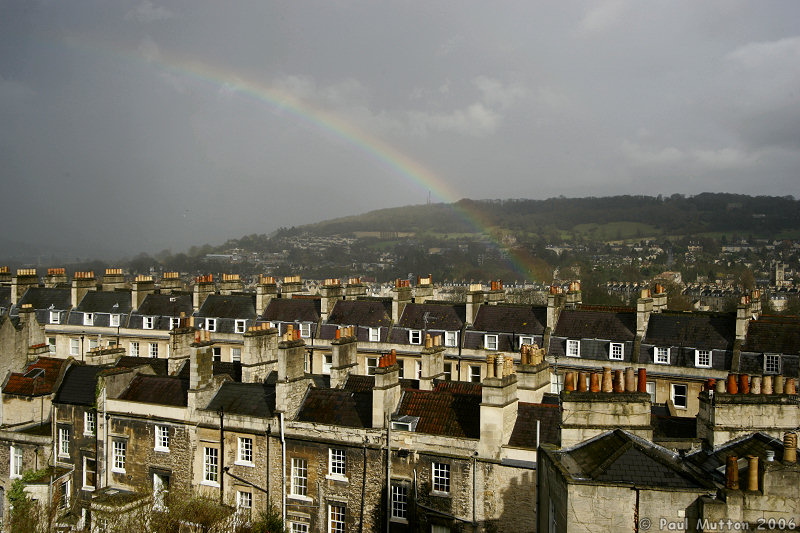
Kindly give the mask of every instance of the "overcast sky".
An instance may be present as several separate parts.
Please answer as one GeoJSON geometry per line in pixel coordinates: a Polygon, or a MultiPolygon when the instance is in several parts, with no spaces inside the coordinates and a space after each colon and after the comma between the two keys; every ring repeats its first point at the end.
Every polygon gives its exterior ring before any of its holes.
{"type": "Polygon", "coordinates": [[[0,0],[0,165],[5,235],[34,242],[105,246],[131,251],[186,250],[189,246],[388,207],[422,203],[460,199],[716,192],[800,196],[800,1],[669,1],[618,0],[582,2],[364,1],[157,1],[0,0]]]}

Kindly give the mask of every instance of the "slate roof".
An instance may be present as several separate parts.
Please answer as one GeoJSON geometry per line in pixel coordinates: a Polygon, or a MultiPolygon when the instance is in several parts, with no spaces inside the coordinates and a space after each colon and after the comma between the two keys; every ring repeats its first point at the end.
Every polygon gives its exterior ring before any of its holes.
{"type": "Polygon", "coordinates": [[[518,412],[517,419],[508,444],[514,447],[535,449],[537,445],[537,421],[539,421],[539,441],[555,444],[559,443],[559,434],[558,429],[560,422],[560,410],[557,405],[518,402],[518,412]]]}
{"type": "Polygon", "coordinates": [[[95,399],[97,378],[97,374],[105,368],[99,366],[81,365],[72,364],[67,371],[54,399],[55,403],[91,406],[95,405],[95,399]]]}
{"type": "Polygon", "coordinates": [[[392,325],[391,314],[391,306],[387,307],[384,301],[370,300],[339,300],[336,303],[327,321],[328,324],[349,325],[357,325],[365,327],[388,327],[392,325]]]}
{"type": "Polygon", "coordinates": [[[466,307],[462,304],[440,304],[432,303],[418,304],[412,303],[406,305],[398,323],[399,327],[411,329],[421,329],[435,330],[451,331],[460,330],[464,325],[466,313],[466,307]],[[427,327],[424,317],[427,312],[428,316],[427,327]]]}
{"type": "Polygon", "coordinates": [[[341,389],[324,389],[310,388],[296,419],[300,421],[360,428],[369,428],[372,424],[372,392],[357,392],[341,389]]]}
{"type": "Polygon", "coordinates": [[[163,376],[168,376],[168,359],[125,356],[118,359],[114,367],[117,368],[135,368],[141,366],[148,365],[152,368],[156,375],[163,376]]]}
{"type": "Polygon", "coordinates": [[[546,327],[546,307],[501,304],[497,305],[482,305],[479,309],[472,328],[479,331],[494,332],[504,332],[520,334],[543,334],[546,327]]]}
{"type": "Polygon", "coordinates": [[[10,394],[24,396],[39,396],[52,393],[61,372],[65,365],[69,364],[68,360],[45,357],[39,357],[36,361],[27,365],[23,373],[13,373],[9,375],[8,380],[3,390],[3,394],[10,394]]]}
{"type": "Polygon", "coordinates": [[[224,413],[258,417],[272,417],[275,407],[275,387],[262,383],[242,383],[224,382],[205,410],[217,412],[221,407],[224,413]]]}
{"type": "Polygon", "coordinates": [[[398,416],[412,416],[419,417],[419,421],[415,432],[454,437],[478,439],[480,435],[480,404],[482,399],[480,384],[475,384],[463,382],[437,382],[433,391],[407,390],[403,392],[397,412],[398,416]]]}
{"type": "Polygon", "coordinates": [[[602,339],[618,341],[633,341],[636,333],[636,317],[635,312],[611,308],[601,310],[565,310],[561,312],[554,332],[554,336],[576,339],[602,339]]]}
{"type": "Polygon", "coordinates": [[[49,309],[52,304],[54,310],[65,310],[71,308],[71,294],[70,289],[49,288],[41,287],[29,287],[20,299],[17,304],[19,308],[29,303],[33,309],[49,309]]]}
{"type": "Polygon", "coordinates": [[[131,293],[128,291],[88,291],[75,309],[75,311],[82,312],[127,314],[131,312],[131,293]],[[118,308],[114,309],[114,304],[118,304],[118,308]]]}
{"type": "Polygon", "coordinates": [[[699,312],[683,313],[668,312],[651,314],[643,343],[658,346],[681,346],[702,349],[732,350],[735,339],[735,316],[731,314],[703,313],[699,312]]]}
{"type": "Polygon", "coordinates": [[[123,400],[180,407],[187,407],[189,380],[172,377],[145,375],[138,375],[131,382],[127,388],[118,398],[123,400]]]}
{"type": "MultiPolygon", "coordinates": [[[[343,387],[343,389],[355,392],[371,392],[374,387],[375,380],[373,375],[363,375],[349,374],[347,379],[343,387]]],[[[415,379],[399,379],[401,389],[415,389],[419,387],[419,381],[415,379]]]]}
{"type": "Polygon", "coordinates": [[[311,322],[315,323],[319,321],[320,315],[321,304],[319,299],[295,299],[273,298],[269,303],[263,314],[263,320],[269,321],[286,322],[290,323],[295,322],[311,322]]]}
{"type": "Polygon", "coordinates": [[[193,312],[192,301],[192,295],[175,293],[169,294],[157,294],[153,293],[147,295],[137,311],[137,314],[148,316],[180,316],[180,312],[184,312],[186,316],[190,316],[193,312]],[[170,301],[172,298],[176,298],[175,302],[170,301]]]}
{"type": "Polygon", "coordinates": [[[658,440],[675,439],[693,439],[697,437],[697,423],[695,417],[689,417],[669,416],[659,415],[654,412],[651,421],[654,427],[653,438],[658,440]]]}
{"type": "Polygon", "coordinates": [[[800,321],[779,317],[763,317],[758,320],[752,321],[748,324],[747,336],[741,351],[764,353],[800,354],[800,321]]]}
{"type": "MultiPolygon", "coordinates": [[[[228,375],[235,382],[241,382],[242,370],[241,362],[232,362],[212,361],[212,376],[223,375],[228,375]]],[[[186,380],[190,379],[190,365],[188,359],[181,367],[181,368],[177,375],[179,377],[186,380]]]]}
{"type": "Polygon", "coordinates": [[[257,315],[255,308],[255,295],[227,295],[211,294],[206,299],[196,315],[202,317],[244,319],[255,319],[257,315]]]}
{"type": "Polygon", "coordinates": [[[643,439],[637,438],[625,431],[617,429],[606,433],[573,447],[554,454],[574,478],[609,483],[633,484],[639,487],[662,487],[703,490],[711,486],[708,482],[691,472],[676,455],[643,439]]]}
{"type": "Polygon", "coordinates": [[[720,482],[724,480],[724,466],[728,455],[735,455],[741,459],[749,455],[757,456],[763,461],[766,457],[766,451],[771,450],[775,452],[775,460],[780,461],[783,456],[783,446],[782,442],[766,434],[758,432],[728,442],[711,450],[704,448],[686,456],[685,460],[706,472],[712,478],[720,482]]]}
{"type": "Polygon", "coordinates": [[[0,308],[8,309],[11,305],[11,288],[8,286],[0,286],[0,308]]]}

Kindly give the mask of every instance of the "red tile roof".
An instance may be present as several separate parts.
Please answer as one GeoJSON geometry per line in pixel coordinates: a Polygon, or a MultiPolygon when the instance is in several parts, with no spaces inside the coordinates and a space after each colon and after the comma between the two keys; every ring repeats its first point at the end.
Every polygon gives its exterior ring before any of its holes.
{"type": "Polygon", "coordinates": [[[480,435],[480,405],[482,398],[479,384],[456,382],[442,382],[436,384],[435,390],[431,391],[408,390],[404,391],[398,410],[398,415],[419,417],[419,421],[416,427],[416,432],[447,436],[478,439],[480,435]]]}
{"type": "Polygon", "coordinates": [[[24,373],[12,373],[9,377],[8,381],[3,389],[3,393],[24,396],[37,396],[49,394],[53,392],[59,376],[63,368],[68,364],[68,360],[46,357],[41,357],[27,366],[24,373]]]}

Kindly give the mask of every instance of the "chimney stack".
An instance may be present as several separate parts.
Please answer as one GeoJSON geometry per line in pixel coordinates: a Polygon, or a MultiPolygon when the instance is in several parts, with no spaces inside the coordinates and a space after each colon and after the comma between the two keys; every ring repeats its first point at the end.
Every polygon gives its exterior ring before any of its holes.
{"type": "Polygon", "coordinates": [[[87,272],[74,272],[71,290],[71,303],[72,307],[77,307],[87,292],[97,290],[94,272],[89,271],[87,272]]]}
{"type": "Polygon", "coordinates": [[[281,286],[281,298],[291,298],[292,294],[296,293],[300,293],[302,290],[302,283],[301,278],[298,274],[293,276],[285,276],[283,282],[281,286]]]}
{"type": "Polygon", "coordinates": [[[582,296],[580,282],[575,281],[570,283],[568,291],[566,297],[566,307],[571,309],[575,309],[578,305],[582,303],[582,296]]]}
{"type": "Polygon", "coordinates": [[[215,287],[213,279],[213,274],[209,274],[204,276],[199,276],[195,278],[195,282],[193,290],[193,311],[197,313],[209,295],[215,293],[215,287]]]}
{"type": "Polygon", "coordinates": [[[401,316],[406,305],[411,302],[411,289],[409,280],[396,279],[393,291],[392,310],[392,320],[394,324],[398,323],[401,316]]]}
{"type": "Polygon", "coordinates": [[[188,325],[188,320],[182,316],[180,326],[169,331],[170,341],[170,347],[168,361],[168,372],[171,375],[179,371],[185,362],[191,358],[192,344],[195,340],[195,335],[196,329],[188,325]]]}
{"type": "Polygon", "coordinates": [[[12,277],[8,266],[0,266],[0,285],[7,285],[11,283],[12,277]]]}
{"type": "Polygon", "coordinates": [[[278,330],[265,323],[250,327],[244,335],[244,344],[241,355],[242,375],[242,381],[249,383],[263,382],[271,371],[277,369],[278,359],[278,330]]]}
{"type": "Polygon", "coordinates": [[[485,457],[500,459],[502,446],[508,443],[516,421],[518,409],[517,376],[513,372],[513,367],[509,367],[503,354],[494,354],[494,365],[487,361],[487,367],[494,366],[493,375],[489,375],[482,381],[482,402],[480,406],[480,439],[478,451],[480,456],[485,457]]]}
{"type": "Polygon", "coordinates": [[[327,320],[335,305],[336,301],[341,300],[343,292],[341,281],[337,279],[330,278],[325,280],[320,290],[321,300],[321,317],[323,322],[327,320]]]}
{"type": "Polygon", "coordinates": [[[490,290],[486,294],[486,300],[488,305],[497,305],[497,304],[505,301],[505,293],[502,280],[495,281],[490,281],[490,290]]]}
{"type": "Polygon", "coordinates": [[[11,304],[16,305],[29,287],[34,287],[38,286],[38,278],[36,269],[18,269],[15,276],[11,279],[11,304]]]}
{"type": "Polygon", "coordinates": [[[359,298],[367,295],[367,287],[362,283],[360,278],[356,277],[348,279],[347,283],[344,290],[344,300],[355,300],[359,298]]]}
{"type": "Polygon", "coordinates": [[[665,287],[658,283],[655,284],[655,288],[654,292],[652,296],[653,300],[653,312],[658,313],[662,312],[667,310],[667,303],[668,303],[666,290],[665,287]]]}
{"type": "Polygon", "coordinates": [[[466,320],[467,324],[471,325],[473,324],[480,306],[485,302],[485,295],[482,284],[478,283],[470,283],[466,297],[466,320]]]}
{"type": "Polygon", "coordinates": [[[372,423],[372,428],[386,428],[389,422],[389,418],[396,410],[401,397],[401,389],[399,381],[399,366],[396,360],[396,354],[393,349],[390,354],[381,356],[379,360],[379,365],[375,372],[375,384],[373,390],[372,423]]]}
{"type": "Polygon", "coordinates": [[[414,290],[414,303],[424,303],[428,300],[433,298],[434,293],[434,289],[432,281],[432,276],[430,273],[426,278],[418,277],[417,280],[417,284],[414,290]]]}
{"type": "Polygon", "coordinates": [[[221,295],[230,295],[236,292],[241,292],[244,287],[243,283],[240,278],[239,274],[227,274],[223,273],[219,286],[219,291],[221,295]]]}
{"type": "Polygon", "coordinates": [[[132,286],[131,300],[132,300],[131,304],[135,309],[139,309],[144,300],[149,294],[153,294],[155,290],[155,284],[152,275],[137,275],[134,279],[132,286]]]}
{"type": "Polygon", "coordinates": [[[118,268],[106,268],[102,283],[102,290],[110,292],[118,289],[125,289],[125,278],[122,269],[118,268]]]}
{"type": "Polygon", "coordinates": [[[274,277],[268,276],[260,275],[256,289],[256,312],[259,314],[263,314],[269,303],[273,298],[277,297],[277,285],[274,277]]]}
{"type": "Polygon", "coordinates": [[[343,387],[349,374],[357,369],[358,364],[357,359],[357,338],[351,326],[342,330],[337,330],[338,337],[331,342],[332,354],[332,363],[330,377],[330,386],[333,388],[339,388],[343,387]]]}
{"type": "Polygon", "coordinates": [[[55,288],[60,285],[66,285],[68,282],[66,274],[66,270],[63,268],[48,268],[47,275],[45,279],[45,287],[50,288],[55,288]]]}
{"type": "Polygon", "coordinates": [[[739,486],[738,457],[734,455],[729,455],[726,459],[726,467],[725,471],[726,477],[726,489],[738,490],[739,486]]]}
{"type": "Polygon", "coordinates": [[[188,397],[188,407],[193,410],[203,407],[210,395],[214,392],[213,385],[213,350],[209,332],[196,329],[194,342],[190,346],[189,371],[190,375],[188,397]]]}
{"type": "Polygon", "coordinates": [[[283,335],[283,339],[278,344],[278,380],[276,384],[276,410],[283,413],[291,420],[300,408],[310,382],[305,376],[305,356],[306,352],[305,343],[299,336],[299,330],[292,330],[283,335]]]}
{"type": "Polygon", "coordinates": [[[184,285],[178,272],[164,272],[160,284],[160,290],[161,294],[170,294],[174,292],[182,292],[184,289],[184,285]]]}
{"type": "Polygon", "coordinates": [[[653,311],[654,306],[654,302],[650,295],[650,291],[644,288],[641,292],[641,296],[637,301],[637,336],[640,338],[644,337],[649,320],[650,315],[653,311]]]}
{"type": "Polygon", "coordinates": [[[744,341],[746,338],[748,324],[751,317],[750,306],[750,301],[748,296],[742,297],[738,306],[737,305],[736,324],[736,339],[739,340],[744,341]]]}
{"type": "Polygon", "coordinates": [[[432,338],[429,333],[426,336],[425,346],[421,352],[421,376],[419,382],[419,390],[433,390],[433,383],[435,379],[443,379],[444,373],[444,353],[445,349],[441,342],[441,337],[438,335],[432,338]]]}

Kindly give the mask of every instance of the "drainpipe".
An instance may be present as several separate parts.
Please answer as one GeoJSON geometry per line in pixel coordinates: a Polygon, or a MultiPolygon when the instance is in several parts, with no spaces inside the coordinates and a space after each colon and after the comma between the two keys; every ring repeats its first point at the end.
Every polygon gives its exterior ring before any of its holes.
{"type": "Polygon", "coordinates": [[[219,502],[221,506],[224,504],[224,461],[225,453],[224,442],[224,410],[221,406],[218,412],[220,420],[220,475],[219,477],[220,483],[219,502]]]}
{"type": "Polygon", "coordinates": [[[391,445],[390,441],[391,427],[390,419],[388,414],[386,414],[385,418],[387,429],[387,452],[386,489],[387,498],[386,503],[386,532],[390,533],[391,507],[391,445]]]}
{"type": "Polygon", "coordinates": [[[280,433],[281,447],[282,469],[281,479],[282,491],[282,516],[284,525],[286,521],[286,448],[284,430],[284,417],[283,412],[279,413],[280,433]]]}
{"type": "Polygon", "coordinates": [[[107,388],[105,385],[103,388],[103,472],[105,481],[103,487],[108,486],[108,424],[109,426],[108,416],[106,412],[107,396],[107,388]]]}
{"type": "Polygon", "coordinates": [[[474,527],[477,527],[476,513],[477,503],[477,456],[479,452],[475,451],[472,458],[473,484],[472,491],[473,495],[472,516],[472,522],[474,527]]]}
{"type": "Polygon", "coordinates": [[[634,533],[639,533],[639,524],[640,490],[638,487],[634,486],[632,488],[635,492],[635,497],[634,520],[634,533]]]}
{"type": "Polygon", "coordinates": [[[271,504],[270,495],[270,465],[271,461],[270,450],[271,428],[271,424],[268,424],[266,435],[267,460],[266,469],[266,488],[267,502],[268,508],[271,504]]]}
{"type": "Polygon", "coordinates": [[[360,518],[359,531],[363,533],[363,525],[365,502],[366,477],[367,473],[367,443],[368,439],[365,436],[363,447],[363,463],[362,482],[361,497],[360,518]]]}

